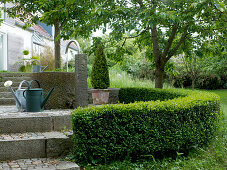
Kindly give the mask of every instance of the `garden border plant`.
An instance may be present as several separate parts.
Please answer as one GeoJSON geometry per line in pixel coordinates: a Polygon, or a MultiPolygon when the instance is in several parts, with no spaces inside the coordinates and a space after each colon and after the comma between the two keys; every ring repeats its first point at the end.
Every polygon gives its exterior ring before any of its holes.
{"type": "Polygon", "coordinates": [[[212,136],[217,127],[221,115],[220,108],[220,100],[219,96],[213,93],[178,89],[168,89],[124,88],[120,90],[119,100],[128,104],[107,105],[96,107],[78,108],[72,112],[74,151],[75,160],[81,164],[94,163],[107,163],[118,160],[133,159],[137,159],[151,156],[156,153],[165,153],[170,151],[179,152],[185,152],[195,146],[200,146],[207,143],[212,136]]]}

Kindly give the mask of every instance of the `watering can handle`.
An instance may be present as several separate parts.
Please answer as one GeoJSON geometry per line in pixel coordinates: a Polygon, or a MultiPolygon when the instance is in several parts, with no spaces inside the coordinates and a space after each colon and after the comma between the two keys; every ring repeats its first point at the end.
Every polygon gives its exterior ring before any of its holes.
{"type": "Polygon", "coordinates": [[[28,81],[24,80],[22,81],[21,81],[19,85],[18,90],[20,90],[23,83],[26,83],[29,89],[30,87],[30,85],[28,81]]]}
{"type": "Polygon", "coordinates": [[[26,91],[25,89],[23,92],[23,96],[26,100],[26,98],[24,94],[26,91]]]}
{"type": "Polygon", "coordinates": [[[32,80],[30,81],[29,82],[29,88],[28,88],[29,90],[33,81],[37,82],[37,83],[40,89],[40,84],[38,80],[32,80]]]}
{"type": "Polygon", "coordinates": [[[40,66],[41,66],[40,62],[37,60],[33,60],[31,63],[32,66],[34,62],[38,62],[40,66]]]}

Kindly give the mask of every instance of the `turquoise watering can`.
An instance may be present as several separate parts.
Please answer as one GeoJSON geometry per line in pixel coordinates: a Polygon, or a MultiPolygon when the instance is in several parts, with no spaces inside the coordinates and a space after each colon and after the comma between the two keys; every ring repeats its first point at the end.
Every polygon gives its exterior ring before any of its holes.
{"type": "MultiPolygon", "coordinates": [[[[54,89],[53,87],[48,93],[44,99],[43,94],[43,89],[41,88],[30,88],[30,86],[29,85],[28,89],[26,89],[23,93],[23,97],[25,98],[26,102],[26,111],[29,112],[38,112],[42,111],[44,106],[54,89]]],[[[33,79],[32,81],[29,82],[32,83],[33,79]]],[[[33,80],[36,81],[38,80],[33,80]]]]}

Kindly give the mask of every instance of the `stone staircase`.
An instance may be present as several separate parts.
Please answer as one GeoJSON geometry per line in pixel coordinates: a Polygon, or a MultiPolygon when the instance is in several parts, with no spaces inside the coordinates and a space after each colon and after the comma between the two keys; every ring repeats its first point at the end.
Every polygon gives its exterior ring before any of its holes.
{"type": "MultiPolygon", "coordinates": [[[[13,160],[35,159],[39,159],[43,158],[48,159],[53,158],[57,159],[63,157],[68,154],[71,150],[73,146],[72,137],[72,130],[70,110],[46,110],[42,112],[18,112],[15,106],[0,106],[0,162],[6,161],[6,163],[13,160]]],[[[67,166],[62,166],[64,162],[60,161],[61,163],[61,167],[67,167],[66,169],[79,169],[78,165],[69,161],[64,164],[67,166]]],[[[65,169],[57,167],[56,169],[65,169]]],[[[21,166],[18,163],[17,166],[21,166]]]]}
{"type": "Polygon", "coordinates": [[[4,87],[4,82],[8,80],[13,81],[13,87],[15,91],[18,87],[19,83],[23,80],[30,80],[29,74],[13,73],[15,74],[4,73],[4,75],[0,73],[0,146],[0,169],[14,169],[12,168],[24,169],[80,169],[77,164],[59,159],[65,157],[72,149],[73,145],[72,138],[72,128],[70,110],[46,110],[42,112],[18,112],[16,108],[14,99],[8,88],[4,87]]]}
{"type": "Polygon", "coordinates": [[[15,101],[13,97],[13,96],[9,90],[9,88],[4,87],[4,82],[10,80],[13,82],[12,86],[14,90],[18,90],[17,89],[19,85],[22,80],[26,80],[30,81],[31,80],[30,75],[30,73],[0,73],[0,106],[3,105],[15,105],[15,101]]]}

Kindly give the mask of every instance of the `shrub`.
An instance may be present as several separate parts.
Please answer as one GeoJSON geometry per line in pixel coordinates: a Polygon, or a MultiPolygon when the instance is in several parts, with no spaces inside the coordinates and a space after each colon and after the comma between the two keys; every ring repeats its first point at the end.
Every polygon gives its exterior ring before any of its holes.
{"type": "Polygon", "coordinates": [[[221,84],[222,88],[227,89],[227,73],[226,75],[222,75],[220,76],[221,80],[221,84]]]}
{"type": "Polygon", "coordinates": [[[24,55],[28,55],[29,53],[29,51],[28,50],[24,50],[23,53],[24,55]]]}
{"type": "Polygon", "coordinates": [[[97,48],[96,55],[93,63],[91,75],[91,83],[93,87],[93,88],[98,89],[104,89],[108,88],[110,83],[109,78],[109,74],[108,69],[107,62],[103,49],[101,45],[98,45],[97,48]]]}
{"type": "Polygon", "coordinates": [[[203,89],[209,89],[213,90],[216,89],[221,88],[222,82],[221,84],[221,80],[219,76],[215,74],[209,74],[207,75],[201,75],[198,79],[196,85],[198,88],[203,89]]]}
{"type": "Polygon", "coordinates": [[[19,72],[25,72],[26,70],[26,66],[25,65],[21,65],[18,69],[19,72]]]}
{"type": "Polygon", "coordinates": [[[177,88],[186,87],[190,87],[192,84],[191,76],[186,73],[182,72],[181,74],[173,76],[174,77],[170,77],[172,78],[172,82],[173,86],[177,88]]]}
{"type": "Polygon", "coordinates": [[[54,71],[55,67],[55,60],[54,53],[51,47],[47,46],[44,48],[44,52],[41,54],[40,58],[40,62],[42,66],[46,66],[48,65],[48,67],[46,69],[46,71],[54,71]]]}
{"type": "Polygon", "coordinates": [[[26,65],[21,65],[18,69],[19,72],[31,72],[31,65],[28,65],[24,66],[26,65]]]}
{"type": "Polygon", "coordinates": [[[107,105],[96,107],[78,108],[72,113],[74,149],[75,160],[81,164],[94,163],[106,163],[118,160],[143,158],[158,153],[165,153],[171,151],[185,151],[196,145],[201,145],[207,142],[212,136],[220,116],[220,108],[219,97],[213,93],[184,90],[175,90],[171,89],[167,90],[153,89],[120,89],[120,99],[122,103],[125,99],[126,103],[138,100],[158,100],[156,101],[137,102],[127,104],[107,105]],[[133,98],[138,95],[136,99],[130,100],[129,97],[133,98]],[[147,94],[145,97],[139,93],[147,94]],[[159,101],[159,97],[165,101],[159,101]],[[179,97],[173,99],[173,97],[179,97]]]}
{"type": "Polygon", "coordinates": [[[149,101],[153,100],[154,101],[158,100],[163,101],[169,99],[173,99],[177,97],[181,97],[186,96],[186,94],[180,93],[175,90],[172,91],[168,89],[162,89],[144,88],[121,88],[120,92],[119,93],[119,99],[120,103],[133,103],[137,101],[149,101]]]}

